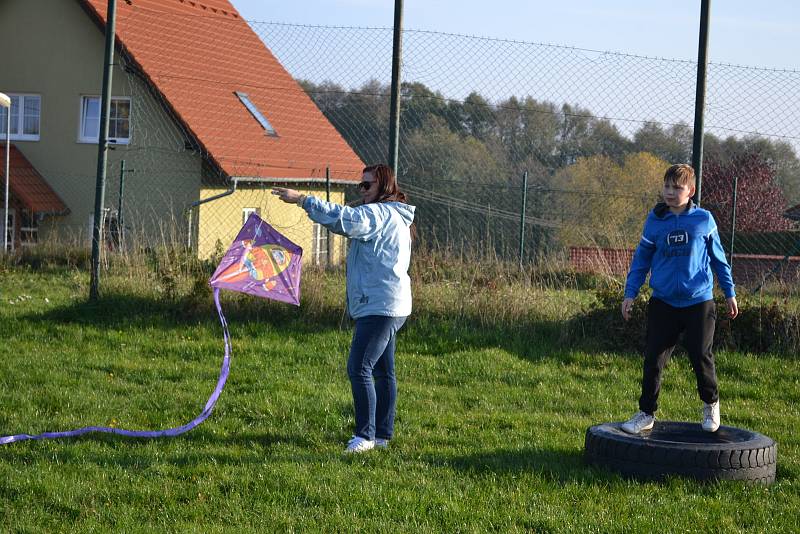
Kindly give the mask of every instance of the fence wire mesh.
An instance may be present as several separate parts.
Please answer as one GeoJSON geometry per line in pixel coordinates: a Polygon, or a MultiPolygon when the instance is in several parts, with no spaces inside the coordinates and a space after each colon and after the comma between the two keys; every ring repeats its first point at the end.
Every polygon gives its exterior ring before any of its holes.
{"type": "MultiPolygon", "coordinates": [[[[645,216],[657,200],[667,165],[691,161],[696,67],[694,62],[545,44],[410,30],[404,30],[399,180],[418,210],[418,250],[435,249],[483,259],[519,260],[528,265],[551,261],[575,268],[604,266],[618,272],[626,269],[626,254],[637,244],[645,216]]],[[[116,117],[130,130],[130,142],[111,151],[106,197],[108,235],[116,248],[177,242],[206,257],[230,243],[246,215],[254,210],[311,253],[306,256],[316,263],[341,263],[346,243],[307,221],[298,208],[281,204],[268,193],[271,185],[286,184],[337,202],[353,200],[360,165],[387,160],[392,29],[310,26],[250,21],[247,32],[232,18],[192,15],[190,24],[162,39],[171,46],[146,51],[162,68],[150,71],[121,53],[117,91],[130,100],[129,115],[116,117]],[[282,155],[227,156],[196,141],[190,117],[181,116],[162,90],[166,85],[210,94],[238,83],[240,65],[205,71],[202,63],[233,56],[248,58],[264,54],[263,45],[278,59],[347,144],[316,142],[302,158],[313,160],[317,150],[328,150],[310,174],[292,175],[298,167],[282,155]],[[326,185],[325,161],[351,150],[358,156],[353,164],[337,166],[326,185]],[[177,46],[194,49],[192,68],[173,62],[177,46]]],[[[708,68],[703,205],[714,213],[738,278],[756,284],[768,278],[796,284],[800,265],[800,234],[797,223],[800,200],[800,116],[794,104],[800,96],[800,72],[711,63],[708,68]]],[[[71,184],[58,190],[67,205],[85,205],[94,195],[94,174],[87,167],[44,165],[37,169],[48,181],[71,184]]],[[[295,129],[312,131],[317,127],[300,119],[307,116],[306,104],[292,96],[292,87],[277,76],[239,90],[268,91],[273,97],[264,117],[299,117],[295,129]]],[[[183,14],[128,6],[119,21],[129,35],[149,35],[183,14]]],[[[235,132],[242,128],[241,117],[217,112],[213,101],[197,101],[197,116],[213,116],[219,131],[235,132]]],[[[57,224],[61,233],[88,237],[91,212],[74,212],[57,224]]]]}
{"type": "MultiPolygon", "coordinates": [[[[400,165],[400,179],[420,209],[419,225],[426,244],[461,250],[469,246],[509,260],[523,250],[525,262],[571,255],[574,265],[589,261],[619,271],[628,265],[613,258],[636,245],[645,215],[657,200],[666,166],[691,161],[696,63],[552,45],[409,30],[404,32],[400,165]],[[523,213],[523,177],[527,171],[527,198],[523,213]],[[586,247],[611,250],[592,251],[586,259],[586,247]]],[[[775,269],[784,280],[797,280],[798,226],[786,211],[800,202],[800,163],[796,157],[800,139],[800,115],[787,110],[800,90],[799,72],[711,63],[708,69],[703,204],[716,215],[727,252],[734,252],[740,277],[754,280],[775,269]]],[[[333,28],[250,22],[252,27],[312,96],[321,109],[365,161],[381,160],[387,151],[388,90],[392,29],[333,28]],[[312,52],[296,43],[320,43],[312,52]]]]}

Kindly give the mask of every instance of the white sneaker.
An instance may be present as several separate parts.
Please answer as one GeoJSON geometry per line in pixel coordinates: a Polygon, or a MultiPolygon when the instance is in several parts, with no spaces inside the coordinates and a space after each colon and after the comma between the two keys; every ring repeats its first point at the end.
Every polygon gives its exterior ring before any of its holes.
{"type": "Polygon", "coordinates": [[[639,434],[643,431],[653,429],[655,417],[639,410],[626,422],[621,425],[621,429],[627,433],[632,434],[639,434]]]}
{"type": "Polygon", "coordinates": [[[388,448],[389,444],[389,439],[377,438],[375,440],[375,447],[378,448],[388,448]]]}
{"type": "Polygon", "coordinates": [[[375,441],[371,440],[368,440],[358,436],[353,436],[349,442],[348,440],[347,446],[344,452],[347,453],[360,453],[368,451],[375,447],[375,441]]]}
{"type": "Polygon", "coordinates": [[[716,432],[720,425],[720,408],[719,401],[709,404],[704,403],[703,410],[703,414],[702,429],[708,432],[716,432]]]}

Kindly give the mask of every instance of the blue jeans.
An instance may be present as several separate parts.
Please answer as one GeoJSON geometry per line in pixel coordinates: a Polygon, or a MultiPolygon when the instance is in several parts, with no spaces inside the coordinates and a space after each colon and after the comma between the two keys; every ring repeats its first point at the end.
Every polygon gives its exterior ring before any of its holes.
{"type": "Polygon", "coordinates": [[[355,435],[370,440],[377,438],[392,439],[397,395],[394,361],[396,342],[396,335],[405,322],[406,317],[367,316],[356,319],[354,333],[347,368],[352,390],[355,413],[355,435]]]}

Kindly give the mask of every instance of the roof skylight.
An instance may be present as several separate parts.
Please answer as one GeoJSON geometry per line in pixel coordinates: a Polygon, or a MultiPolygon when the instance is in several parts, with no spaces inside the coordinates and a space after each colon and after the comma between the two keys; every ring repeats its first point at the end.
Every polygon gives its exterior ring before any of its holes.
{"type": "Polygon", "coordinates": [[[236,90],[235,93],[242,103],[265,130],[268,135],[277,136],[277,133],[271,124],[250,99],[247,94],[236,90]]]}

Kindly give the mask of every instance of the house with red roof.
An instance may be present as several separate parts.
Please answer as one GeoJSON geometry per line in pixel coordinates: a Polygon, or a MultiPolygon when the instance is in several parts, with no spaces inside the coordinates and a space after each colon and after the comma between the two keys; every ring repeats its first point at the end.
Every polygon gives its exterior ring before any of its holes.
{"type": "MultiPolygon", "coordinates": [[[[9,181],[9,216],[6,228],[8,235],[7,241],[9,249],[13,250],[22,243],[30,244],[38,242],[38,220],[49,215],[59,216],[68,214],[69,210],[59,197],[25,157],[15,146],[11,144],[9,162],[9,175],[15,178],[9,181]]],[[[0,159],[3,163],[0,175],[5,183],[6,144],[0,145],[0,159]]]]}
{"type": "MultiPolygon", "coordinates": [[[[280,183],[342,203],[346,186],[357,184],[364,164],[228,0],[118,0],[110,125],[110,142],[104,209],[107,225],[124,227],[127,246],[188,244],[203,257],[231,243],[246,216],[255,211],[306,250],[306,258],[323,261],[327,255],[341,258],[342,242],[328,243],[326,232],[303,217],[298,208],[280,203],[268,190],[280,183]]],[[[11,201],[14,206],[16,243],[49,238],[88,240],[94,212],[106,0],[6,0],[0,3],[0,48],[14,52],[0,56],[0,91],[12,96],[12,140],[11,201]]]]}

